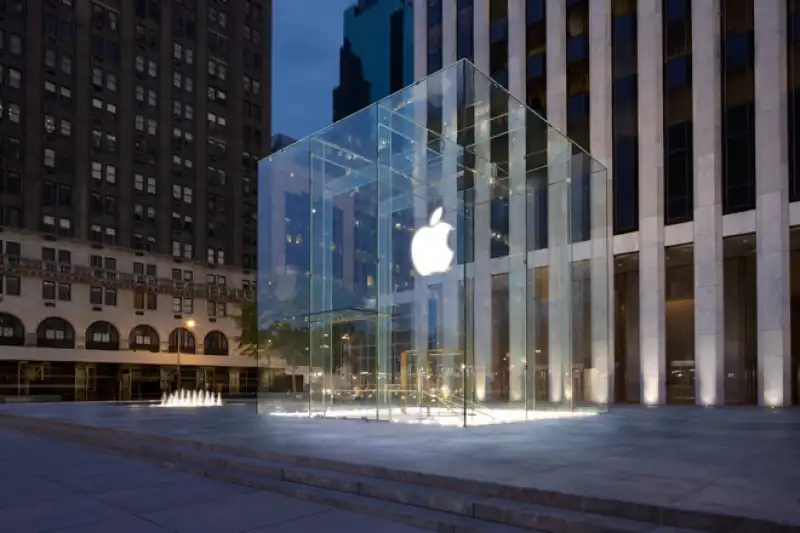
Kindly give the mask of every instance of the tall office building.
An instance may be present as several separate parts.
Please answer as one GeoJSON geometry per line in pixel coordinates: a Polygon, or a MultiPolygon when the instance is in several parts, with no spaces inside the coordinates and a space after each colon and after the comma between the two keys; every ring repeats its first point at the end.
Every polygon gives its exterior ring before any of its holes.
{"type": "Polygon", "coordinates": [[[333,91],[333,120],[337,121],[366,107],[370,104],[399,90],[413,81],[413,3],[409,0],[360,0],[346,10],[343,17],[344,41],[340,51],[340,83],[333,91]]]}
{"type": "MultiPolygon", "coordinates": [[[[800,1],[788,0],[414,0],[414,80],[466,57],[609,168],[609,218],[613,241],[609,338],[613,340],[608,396],[595,400],[603,402],[789,405],[797,402],[800,374],[800,90],[800,1]]],[[[491,232],[491,246],[475,238],[475,290],[492,295],[491,315],[481,319],[503,337],[493,346],[508,346],[514,286],[509,283],[509,203],[493,202],[490,227],[476,228],[476,235],[491,232]]],[[[546,195],[528,203],[527,220],[535,227],[527,244],[529,277],[547,287],[547,236],[536,237],[537,217],[547,215],[546,195]]],[[[591,325],[576,317],[576,350],[591,350],[591,325]]],[[[545,312],[528,333],[544,339],[551,325],[545,312]]],[[[491,161],[503,166],[509,150],[493,144],[491,161]]],[[[547,291],[530,290],[531,306],[547,299],[547,291]]],[[[587,287],[576,260],[575,291],[587,287]]],[[[541,345],[542,358],[548,358],[546,342],[541,345]]]]}
{"type": "Polygon", "coordinates": [[[234,320],[239,305],[253,297],[256,236],[256,163],[270,151],[271,0],[9,0],[0,4],[1,115],[0,208],[3,298],[0,309],[0,395],[54,394],[66,399],[103,399],[154,396],[177,385],[235,392],[255,386],[254,362],[236,354],[234,320]]]}

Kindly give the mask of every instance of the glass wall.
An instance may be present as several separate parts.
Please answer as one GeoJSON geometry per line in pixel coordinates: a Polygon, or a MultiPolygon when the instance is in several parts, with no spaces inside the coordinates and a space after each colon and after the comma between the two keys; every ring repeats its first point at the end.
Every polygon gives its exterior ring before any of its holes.
{"type": "Polygon", "coordinates": [[[788,74],[787,72],[789,113],[788,121],[789,125],[789,188],[790,200],[794,202],[800,200],[800,0],[787,0],[787,20],[788,74]]]}
{"type": "Polygon", "coordinates": [[[721,0],[720,5],[722,40],[722,88],[723,178],[723,214],[740,212],[755,208],[755,95],[754,0],[721,0]]]}
{"type": "Polygon", "coordinates": [[[289,373],[303,375],[302,386],[288,399],[259,394],[261,411],[275,415],[339,417],[470,425],[592,413],[607,403],[609,371],[607,304],[607,186],[605,169],[467,61],[461,61],[263,160],[260,167],[259,209],[260,237],[258,318],[262,339],[258,363],[265,368],[283,364],[289,373]],[[546,217],[537,217],[550,248],[528,252],[529,204],[533,183],[543,188],[549,208],[546,217]],[[505,254],[495,260],[495,214],[503,213],[505,254]],[[546,135],[546,157],[528,152],[527,135],[546,135]],[[588,229],[582,242],[571,239],[573,219],[585,222],[588,229]],[[488,155],[499,153],[500,138],[506,163],[494,164],[488,155]],[[533,181],[528,159],[540,160],[533,181]],[[578,176],[588,185],[575,192],[578,176]],[[544,263],[531,270],[533,256],[544,263]]]}
{"type": "Polygon", "coordinates": [[[613,146],[614,230],[615,234],[630,232],[638,230],[638,67],[637,41],[637,2],[633,0],[612,0],[612,54],[613,99],[612,116],[613,146]]]}
{"type": "Polygon", "coordinates": [[[641,403],[640,335],[639,270],[638,252],[615,256],[614,269],[615,281],[614,285],[615,295],[615,366],[614,370],[615,396],[616,403],[641,403]]]}
{"type": "Polygon", "coordinates": [[[693,245],[683,245],[669,248],[665,252],[666,310],[666,377],[667,403],[678,404],[695,404],[695,339],[694,270],[693,245]]]}
{"type": "Polygon", "coordinates": [[[692,57],[691,2],[687,0],[666,0],[664,4],[663,25],[664,42],[663,99],[664,141],[664,206],[665,224],[673,224],[693,220],[693,133],[692,110],[692,57]]]}
{"type": "Polygon", "coordinates": [[[790,246],[791,296],[791,371],[792,375],[791,379],[792,405],[800,405],[800,228],[796,227],[791,229],[790,234],[790,246]]]}
{"type": "Polygon", "coordinates": [[[725,238],[723,242],[724,264],[725,340],[725,403],[730,405],[743,404],[757,405],[757,325],[756,312],[757,308],[756,277],[756,234],[751,234],[725,238]]]}
{"type": "Polygon", "coordinates": [[[467,59],[473,62],[474,56],[474,0],[459,0],[457,4],[457,55],[459,59],[467,59]]]}
{"type": "Polygon", "coordinates": [[[428,30],[427,41],[428,49],[427,60],[428,72],[429,74],[437,71],[442,68],[443,58],[443,32],[442,25],[443,7],[442,0],[429,0],[427,10],[427,20],[428,30]]]}

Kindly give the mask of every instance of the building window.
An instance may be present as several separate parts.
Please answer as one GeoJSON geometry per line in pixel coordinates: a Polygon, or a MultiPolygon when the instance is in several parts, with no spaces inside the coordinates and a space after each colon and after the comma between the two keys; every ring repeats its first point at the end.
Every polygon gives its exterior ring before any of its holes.
{"type": "Polygon", "coordinates": [[[209,317],[223,317],[227,316],[226,303],[222,302],[207,301],[207,313],[209,317]]]}
{"type": "Polygon", "coordinates": [[[68,55],[62,55],[60,63],[61,71],[66,74],[70,75],[72,74],[73,66],[72,57],[68,55]]]}
{"type": "Polygon", "coordinates": [[[117,294],[116,289],[94,286],[90,287],[90,304],[98,306],[102,305],[113,306],[117,306],[117,294]]]}
{"type": "Polygon", "coordinates": [[[789,127],[789,178],[790,182],[789,191],[790,201],[795,202],[800,200],[800,21],[800,0],[788,0],[787,14],[788,52],[788,89],[789,115],[788,119],[789,127]]]}
{"type": "Polygon", "coordinates": [[[103,172],[103,167],[101,163],[96,161],[91,163],[91,175],[92,179],[98,181],[102,180],[103,172]]]}
{"type": "Polygon", "coordinates": [[[21,72],[12,68],[8,68],[8,81],[9,85],[13,88],[20,89],[22,88],[22,76],[21,72]]]}
{"type": "Polygon", "coordinates": [[[612,123],[613,145],[613,171],[614,233],[635,232],[638,228],[638,98],[637,37],[637,18],[636,3],[623,0],[613,0],[612,5],[612,66],[613,92],[612,123]]]}
{"type": "Polygon", "coordinates": [[[754,56],[754,0],[723,0],[720,5],[722,42],[722,134],[723,214],[735,213],[755,208],[755,157],[754,56]]]}
{"type": "Polygon", "coordinates": [[[19,296],[21,293],[21,282],[19,277],[15,276],[0,276],[0,294],[19,296]]]}
{"type": "Polygon", "coordinates": [[[138,310],[157,310],[157,295],[154,293],[137,291],[134,295],[134,308],[138,310]]]}
{"type": "Polygon", "coordinates": [[[21,109],[19,105],[14,103],[10,103],[8,107],[8,116],[9,120],[13,123],[20,123],[21,117],[21,109]]]}

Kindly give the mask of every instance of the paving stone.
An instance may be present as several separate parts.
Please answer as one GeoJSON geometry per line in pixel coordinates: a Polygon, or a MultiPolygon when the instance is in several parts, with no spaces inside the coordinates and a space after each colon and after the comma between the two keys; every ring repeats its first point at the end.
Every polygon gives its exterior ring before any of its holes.
{"type": "MultiPolygon", "coordinates": [[[[267,525],[290,524],[292,520],[303,518],[302,528],[291,531],[329,531],[328,524],[348,523],[334,508],[265,492],[256,492],[251,488],[225,483],[108,454],[57,441],[43,439],[0,428],[0,457],[15,457],[16,461],[0,460],[0,531],[12,533],[161,533],[177,531],[235,533],[267,525]],[[153,516],[171,525],[165,527],[143,515],[153,516]],[[44,478],[39,472],[58,478],[58,482],[44,478]],[[36,462],[33,453],[42,454],[36,462]]],[[[371,533],[414,533],[415,529],[400,529],[392,522],[377,520],[370,522],[351,522],[369,524],[371,533]]]]}
{"type": "Polygon", "coordinates": [[[0,472],[2,472],[2,481],[0,481],[0,510],[64,499],[74,495],[74,492],[67,487],[44,479],[34,474],[18,472],[11,473],[0,464],[0,472]]]}
{"type": "Polygon", "coordinates": [[[328,507],[313,503],[262,492],[248,493],[214,501],[214,505],[200,504],[185,506],[142,515],[146,519],[178,533],[216,533],[220,531],[220,525],[224,523],[227,533],[237,533],[302,517],[308,517],[328,511],[328,507]]]}
{"type": "Polygon", "coordinates": [[[52,533],[167,533],[171,531],[136,516],[129,515],[123,517],[78,525],[52,531],[52,533]]]}
{"type": "Polygon", "coordinates": [[[146,487],[121,490],[111,489],[107,492],[97,495],[97,498],[115,507],[136,514],[144,514],[166,509],[191,505],[214,502],[218,500],[238,495],[251,493],[255,491],[249,488],[190,475],[188,479],[184,479],[152,485],[146,487]]]}
{"type": "Polygon", "coordinates": [[[268,416],[244,407],[203,410],[170,410],[95,404],[48,405],[0,405],[0,411],[25,416],[149,434],[161,438],[185,438],[209,446],[232,446],[258,453],[286,454],[353,463],[367,469],[398,468],[424,474],[442,475],[554,491],[654,505],[678,505],[684,508],[716,513],[742,514],[769,520],[777,510],[784,521],[800,526],[800,500],[789,497],[800,483],[800,410],[764,410],[757,408],[705,409],[691,407],[639,408],[614,408],[608,413],[586,419],[556,420],[463,429],[353,421],[297,420],[268,416]],[[755,493],[760,504],[746,506],[738,487],[755,493]],[[718,487],[705,489],[712,480],[718,487]]]}
{"type": "Polygon", "coordinates": [[[253,530],[249,533],[293,533],[317,531],[320,524],[324,524],[324,532],[329,533],[350,533],[359,532],[382,533],[421,533],[426,530],[400,524],[389,523],[375,518],[342,511],[335,510],[308,517],[299,518],[253,530]]]}
{"type": "Polygon", "coordinates": [[[51,530],[84,524],[103,520],[123,518],[125,513],[88,496],[76,495],[55,501],[43,502],[0,510],[0,523],[5,531],[16,533],[24,533],[51,530]]]}

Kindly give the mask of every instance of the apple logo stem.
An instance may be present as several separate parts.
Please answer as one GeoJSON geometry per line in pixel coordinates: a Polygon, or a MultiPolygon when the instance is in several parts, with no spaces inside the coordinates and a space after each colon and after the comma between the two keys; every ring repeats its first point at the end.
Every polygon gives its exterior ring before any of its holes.
{"type": "Polygon", "coordinates": [[[418,229],[413,236],[411,244],[411,257],[414,268],[423,277],[447,272],[451,266],[454,255],[453,250],[449,247],[448,240],[449,233],[453,230],[453,226],[446,222],[442,221],[443,213],[443,208],[439,207],[431,213],[428,224],[418,229]]]}

